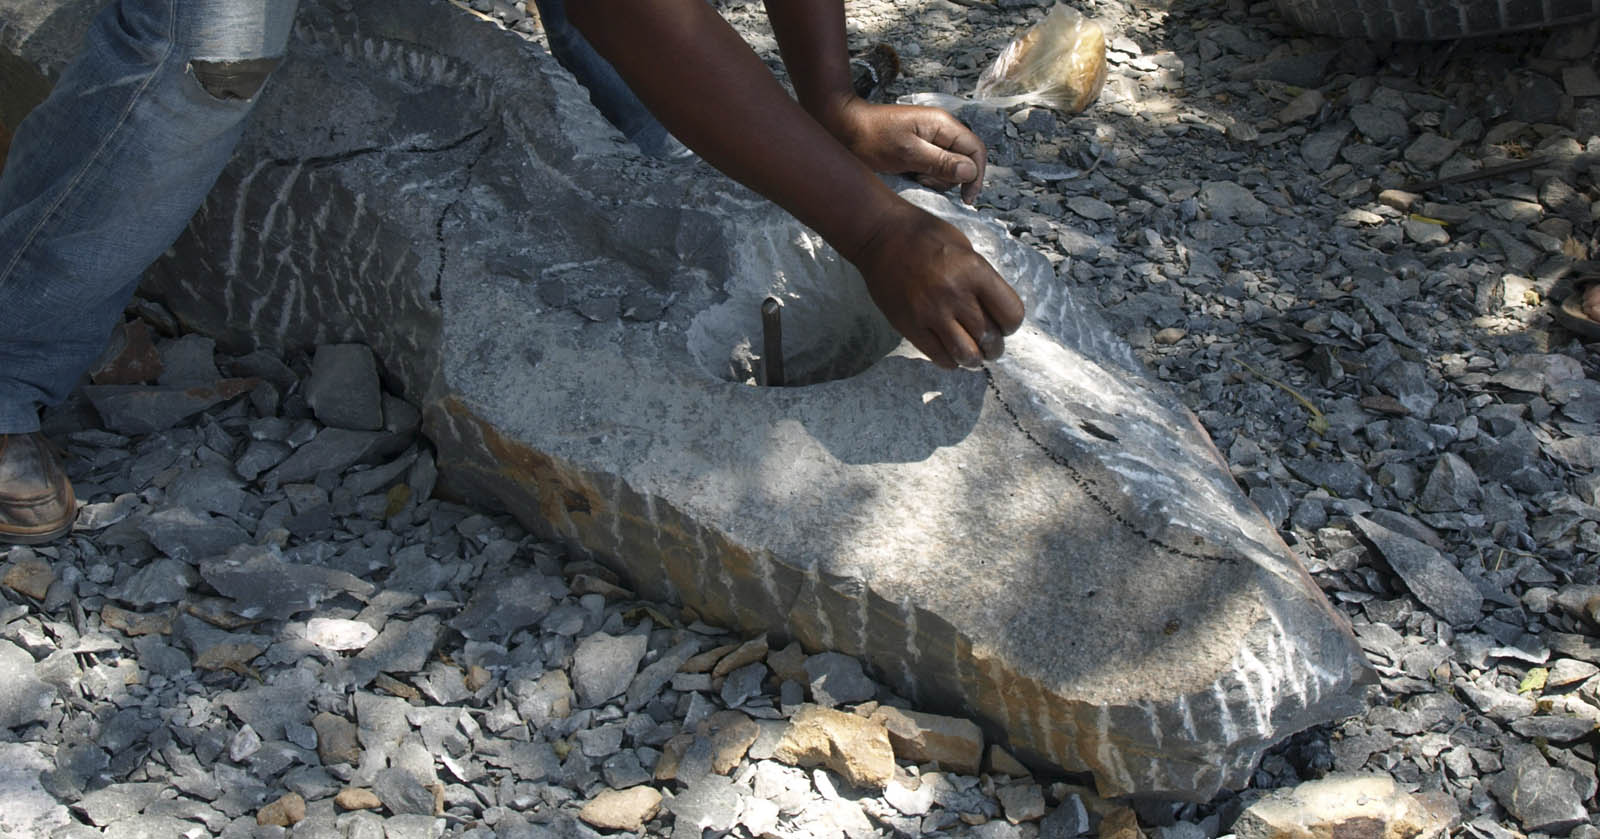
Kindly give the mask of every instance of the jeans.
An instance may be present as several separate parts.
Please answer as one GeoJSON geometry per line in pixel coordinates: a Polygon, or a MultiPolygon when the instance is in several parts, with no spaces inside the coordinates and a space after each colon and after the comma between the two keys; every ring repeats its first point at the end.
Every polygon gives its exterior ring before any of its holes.
{"type": "Polygon", "coordinates": [[[597,53],[580,32],[569,23],[565,11],[566,0],[534,0],[553,56],[589,91],[591,101],[604,117],[646,155],[658,158],[673,156],[681,147],[641,102],[609,63],[597,53]]]}
{"type": "Polygon", "coordinates": [[[285,50],[296,0],[116,0],[96,16],[81,53],[65,71],[49,97],[18,126],[0,185],[0,434],[37,430],[39,406],[60,403],[102,349],[142,273],[181,232],[229,159],[260,85],[285,50]]]}
{"type": "MultiPolygon", "coordinates": [[[[0,184],[0,434],[36,431],[39,407],[61,403],[99,354],[144,271],[183,230],[231,156],[258,91],[285,51],[297,0],[114,0],[94,20],[84,47],[47,98],[17,128],[0,184]]],[[[676,144],[609,65],[567,21],[561,0],[538,0],[554,54],[589,89],[595,106],[647,155],[662,156],[676,144]]]]}

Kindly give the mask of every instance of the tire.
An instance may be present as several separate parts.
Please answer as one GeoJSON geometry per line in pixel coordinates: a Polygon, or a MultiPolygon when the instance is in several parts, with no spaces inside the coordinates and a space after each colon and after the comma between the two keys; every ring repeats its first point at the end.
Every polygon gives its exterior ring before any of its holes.
{"type": "Polygon", "coordinates": [[[1572,23],[1600,15],[1600,0],[1275,0],[1276,6],[1289,21],[1307,30],[1326,35],[1387,41],[1431,41],[1490,35],[1572,23]]]}

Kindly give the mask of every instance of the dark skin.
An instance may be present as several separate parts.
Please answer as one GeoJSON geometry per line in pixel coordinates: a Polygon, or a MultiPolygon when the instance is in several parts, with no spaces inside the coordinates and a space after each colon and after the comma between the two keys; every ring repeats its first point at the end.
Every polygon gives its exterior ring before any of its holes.
{"type": "Polygon", "coordinates": [[[956,228],[897,197],[872,171],[911,172],[930,187],[960,187],[969,204],[978,194],[985,162],[983,145],[963,124],[937,109],[869,104],[851,91],[842,2],[838,0],[767,0],[767,10],[800,101],[793,100],[734,30],[702,0],[582,0],[569,6],[570,18],[671,132],[718,169],[777,203],[819,234],[861,271],[873,300],[899,332],[940,367],[974,367],[1003,353],[1004,339],[1021,325],[1024,304],[956,228]]]}

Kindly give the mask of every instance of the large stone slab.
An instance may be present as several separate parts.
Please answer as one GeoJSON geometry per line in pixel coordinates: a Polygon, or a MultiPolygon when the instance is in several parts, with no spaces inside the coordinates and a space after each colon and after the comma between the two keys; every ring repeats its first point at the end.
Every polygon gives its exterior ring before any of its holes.
{"type": "Polygon", "coordinates": [[[853,270],[811,232],[704,166],[672,166],[638,159],[546,56],[447,5],[410,0],[306,0],[290,58],[274,78],[237,157],[173,254],[152,270],[145,288],[229,349],[366,342],[423,413],[450,491],[507,506],[531,527],[615,565],[643,595],[680,600],[714,622],[860,656],[875,674],[930,710],[973,717],[1025,759],[1094,774],[1103,792],[1203,798],[1244,783],[1264,748],[1292,732],[1355,710],[1368,672],[1347,626],[1231,478],[1205,433],[1039,254],[1009,238],[999,225],[916,187],[901,194],[956,223],[1027,299],[1030,318],[1002,360],[980,373],[942,371],[912,355],[873,308],[853,270]],[[785,363],[795,388],[754,387],[762,298],[784,299],[785,363]]]}

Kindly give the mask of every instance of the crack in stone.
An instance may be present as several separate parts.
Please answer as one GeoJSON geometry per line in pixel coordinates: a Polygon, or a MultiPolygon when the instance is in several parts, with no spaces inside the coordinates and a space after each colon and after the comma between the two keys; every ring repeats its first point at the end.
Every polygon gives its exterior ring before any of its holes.
{"type": "MultiPolygon", "coordinates": [[[[379,146],[359,148],[333,154],[295,158],[274,158],[265,165],[276,167],[301,166],[307,168],[326,168],[344,163],[362,157],[380,154],[432,154],[452,151],[465,145],[489,129],[485,126],[480,126],[459,137],[437,146],[419,146],[393,147],[379,146]]],[[[485,148],[475,156],[469,167],[482,157],[485,148]]]]}
{"type": "Polygon", "coordinates": [[[1029,441],[1042,451],[1048,459],[1065,469],[1070,479],[1113,520],[1129,531],[1155,546],[1176,555],[1198,561],[1225,564],[1230,564],[1235,561],[1227,557],[1208,556],[1176,547],[1151,534],[1115,510],[1111,503],[1100,494],[1095,483],[1054,450],[1047,446],[1023,426],[1018,415],[1002,395],[991,371],[985,367],[984,372],[988,388],[1010,419],[1014,427],[1029,441]]]}
{"type": "MultiPolygon", "coordinates": [[[[435,235],[439,253],[439,257],[432,290],[428,293],[432,302],[442,302],[442,282],[448,262],[448,250],[444,232],[444,226],[449,215],[461,202],[471,184],[474,169],[487,154],[493,143],[492,135],[484,141],[476,150],[464,168],[464,177],[461,185],[449,202],[442,208],[435,223],[435,235]]],[[[486,131],[487,127],[480,127],[454,143],[449,148],[459,147],[486,131]]]]}

